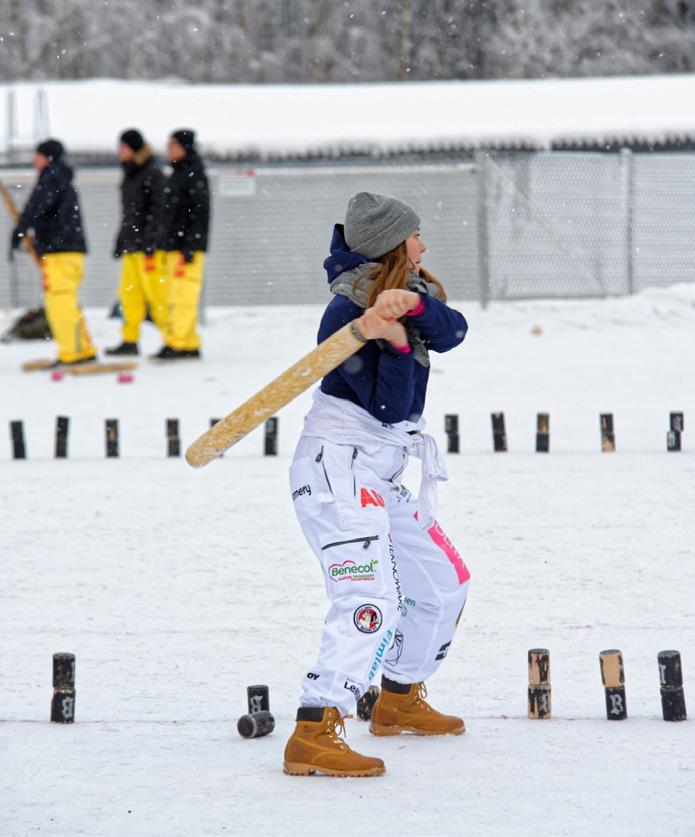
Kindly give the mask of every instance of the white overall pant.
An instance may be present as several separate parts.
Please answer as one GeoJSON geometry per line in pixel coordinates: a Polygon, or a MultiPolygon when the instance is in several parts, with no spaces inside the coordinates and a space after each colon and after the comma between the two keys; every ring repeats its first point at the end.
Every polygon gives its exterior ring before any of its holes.
{"type": "Polygon", "coordinates": [[[320,436],[301,436],[290,471],[290,485],[296,516],[308,542],[321,564],[330,605],[326,619],[317,664],[303,677],[301,706],[336,706],[343,716],[353,711],[355,700],[376,682],[381,668],[389,679],[406,684],[424,681],[438,668],[448,651],[467,596],[470,574],[455,548],[436,521],[427,531],[418,524],[418,502],[399,481],[408,459],[404,446],[384,445],[368,453],[355,444],[336,444],[320,436]]]}

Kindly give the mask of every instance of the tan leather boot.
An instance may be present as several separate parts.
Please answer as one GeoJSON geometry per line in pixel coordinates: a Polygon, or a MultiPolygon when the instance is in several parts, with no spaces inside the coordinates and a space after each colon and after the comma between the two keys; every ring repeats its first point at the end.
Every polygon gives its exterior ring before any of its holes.
{"type": "Polygon", "coordinates": [[[458,735],[465,732],[465,724],[461,718],[442,714],[431,707],[426,701],[427,690],[424,683],[400,684],[382,676],[382,690],[372,710],[370,732],[378,736],[386,736],[397,735],[403,732],[409,732],[419,735],[436,735],[451,734],[458,735]]]}
{"type": "Polygon", "coordinates": [[[292,775],[311,775],[316,773],[334,776],[366,777],[380,775],[386,771],[382,760],[364,756],[350,749],[339,733],[344,733],[344,724],[337,709],[333,707],[326,708],[302,707],[298,710],[296,728],[286,745],[284,757],[284,773],[292,775]]]}

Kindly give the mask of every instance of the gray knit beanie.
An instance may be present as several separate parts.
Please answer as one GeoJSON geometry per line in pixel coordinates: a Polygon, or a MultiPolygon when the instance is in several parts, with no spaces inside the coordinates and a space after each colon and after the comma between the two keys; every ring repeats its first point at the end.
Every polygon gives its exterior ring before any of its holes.
{"type": "Polygon", "coordinates": [[[420,218],[412,208],[403,202],[393,197],[369,192],[359,192],[350,199],[344,225],[346,243],[351,250],[364,256],[369,259],[376,259],[398,246],[420,226],[420,218]]]}

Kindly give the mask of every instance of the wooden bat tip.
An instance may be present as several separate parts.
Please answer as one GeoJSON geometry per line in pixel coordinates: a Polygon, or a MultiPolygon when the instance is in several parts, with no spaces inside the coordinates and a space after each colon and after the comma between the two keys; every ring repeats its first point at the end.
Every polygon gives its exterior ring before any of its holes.
{"type": "Polygon", "coordinates": [[[192,446],[186,450],[185,455],[185,459],[188,464],[192,467],[197,469],[208,463],[201,461],[196,455],[195,451],[192,446]]]}

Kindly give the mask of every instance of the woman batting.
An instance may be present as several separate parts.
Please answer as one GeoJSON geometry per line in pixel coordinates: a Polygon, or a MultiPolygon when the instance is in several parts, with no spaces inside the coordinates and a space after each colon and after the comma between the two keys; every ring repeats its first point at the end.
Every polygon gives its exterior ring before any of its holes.
{"type": "Polygon", "coordinates": [[[424,681],[438,669],[448,650],[467,596],[470,576],[464,562],[436,520],[436,483],[447,475],[433,438],[423,433],[423,414],[430,367],[429,352],[447,352],[462,343],[468,327],[463,315],[448,306],[443,286],[420,266],[425,247],[420,238],[420,219],[411,207],[392,197],[361,191],[350,200],[344,225],[336,225],[326,268],[333,297],[322,317],[317,340],[321,341],[352,320],[366,341],[362,349],[321,380],[289,470],[294,509],[306,540],[320,561],[330,604],[316,664],[304,677],[296,727],[286,746],[284,772],[297,775],[373,776],[385,772],[383,761],[354,752],[342,737],[343,721],[382,669],[381,692],[371,714],[370,733],[382,737],[408,732],[423,735],[463,734],[464,720],[438,712],[427,703],[424,681]],[[400,481],[411,455],[422,460],[422,480],[417,498],[400,481]]]}

